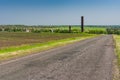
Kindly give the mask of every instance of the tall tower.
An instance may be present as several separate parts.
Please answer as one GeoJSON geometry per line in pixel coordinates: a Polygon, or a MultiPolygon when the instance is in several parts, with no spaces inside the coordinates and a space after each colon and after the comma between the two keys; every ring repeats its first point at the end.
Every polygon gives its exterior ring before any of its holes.
{"type": "Polygon", "coordinates": [[[81,16],[81,32],[84,32],[84,16],[81,16]]]}

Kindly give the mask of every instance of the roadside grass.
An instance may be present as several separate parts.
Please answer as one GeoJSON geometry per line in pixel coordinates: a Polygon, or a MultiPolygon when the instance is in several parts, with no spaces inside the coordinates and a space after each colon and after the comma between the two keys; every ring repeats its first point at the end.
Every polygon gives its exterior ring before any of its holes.
{"type": "Polygon", "coordinates": [[[81,36],[76,37],[68,38],[57,40],[51,40],[47,42],[39,43],[28,44],[24,44],[19,46],[5,47],[1,48],[0,51],[0,60],[6,60],[7,59],[19,57],[34,53],[35,53],[46,50],[60,46],[61,46],[75,42],[86,39],[91,38],[98,36],[99,35],[87,34],[83,34],[85,33],[81,34],[81,36]]]}
{"type": "Polygon", "coordinates": [[[119,35],[115,35],[113,36],[115,41],[115,47],[117,48],[115,48],[117,59],[113,62],[115,63],[114,70],[115,70],[114,75],[114,79],[112,80],[119,80],[120,78],[120,36],[119,35]]]}
{"type": "Polygon", "coordinates": [[[116,45],[116,54],[117,56],[119,69],[120,69],[120,36],[118,35],[114,35],[114,38],[116,42],[115,41],[116,45]]]}

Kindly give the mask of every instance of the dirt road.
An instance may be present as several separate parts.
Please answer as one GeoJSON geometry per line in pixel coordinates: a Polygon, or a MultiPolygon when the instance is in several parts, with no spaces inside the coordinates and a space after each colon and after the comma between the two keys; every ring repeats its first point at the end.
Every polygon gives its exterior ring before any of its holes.
{"type": "Polygon", "coordinates": [[[0,80],[112,80],[113,76],[113,61],[115,58],[114,51],[113,40],[111,35],[105,35],[107,36],[103,36],[95,38],[82,41],[62,47],[61,47],[43,52],[18,59],[9,61],[8,62],[0,63],[0,80]]]}

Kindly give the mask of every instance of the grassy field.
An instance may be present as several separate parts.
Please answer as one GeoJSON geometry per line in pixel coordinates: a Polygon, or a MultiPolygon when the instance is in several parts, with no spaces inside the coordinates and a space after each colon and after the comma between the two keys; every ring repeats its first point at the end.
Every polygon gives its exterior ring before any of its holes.
{"type": "Polygon", "coordinates": [[[59,46],[60,46],[72,43],[78,41],[88,38],[94,37],[98,35],[89,34],[81,33],[82,34],[74,33],[31,33],[15,32],[16,33],[12,32],[1,32],[0,35],[0,60],[6,60],[4,59],[12,58],[20,56],[24,56],[32,53],[35,53],[45,50],[59,46]]]}

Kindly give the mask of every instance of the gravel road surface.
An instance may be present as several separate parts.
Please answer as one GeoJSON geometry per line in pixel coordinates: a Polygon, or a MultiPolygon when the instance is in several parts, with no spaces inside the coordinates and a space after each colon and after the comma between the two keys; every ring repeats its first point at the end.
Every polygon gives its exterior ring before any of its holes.
{"type": "Polygon", "coordinates": [[[75,44],[69,44],[69,45],[57,48],[31,55],[24,57],[18,59],[12,60],[5,62],[0,63],[0,80],[112,80],[113,76],[113,60],[115,59],[114,50],[113,39],[111,35],[104,35],[106,36],[102,36],[91,39],[89,39],[74,43],[75,44]]]}

